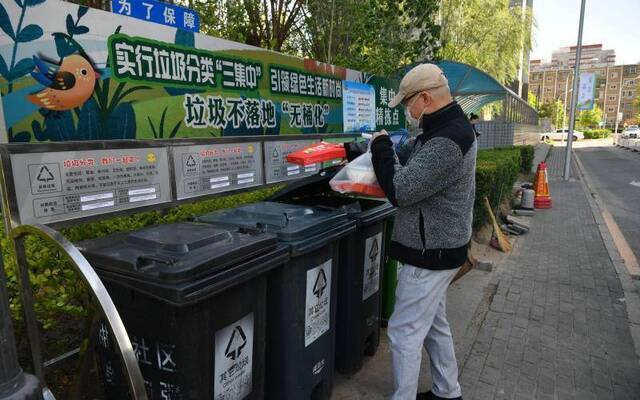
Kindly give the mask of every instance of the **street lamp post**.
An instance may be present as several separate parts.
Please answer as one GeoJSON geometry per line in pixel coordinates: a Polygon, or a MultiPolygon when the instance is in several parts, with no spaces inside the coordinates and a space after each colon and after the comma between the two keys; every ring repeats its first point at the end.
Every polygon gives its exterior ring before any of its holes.
{"type": "Polygon", "coordinates": [[[571,157],[573,134],[575,123],[576,106],[577,106],[580,71],[580,64],[582,48],[583,25],[584,21],[585,6],[586,0],[582,0],[581,3],[580,18],[578,34],[578,40],[575,61],[575,72],[573,84],[573,91],[571,99],[571,104],[568,136],[565,157],[565,162],[563,178],[565,181],[569,179],[570,175],[571,157]]]}

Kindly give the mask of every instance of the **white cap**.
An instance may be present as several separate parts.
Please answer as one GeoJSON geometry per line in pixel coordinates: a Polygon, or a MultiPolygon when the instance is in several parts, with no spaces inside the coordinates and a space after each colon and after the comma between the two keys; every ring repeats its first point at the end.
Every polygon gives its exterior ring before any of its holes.
{"type": "Polygon", "coordinates": [[[434,64],[430,64],[420,64],[409,71],[402,79],[399,86],[399,91],[395,97],[389,101],[388,107],[394,108],[405,99],[419,92],[448,85],[448,81],[443,72],[439,67],[434,64]]]}

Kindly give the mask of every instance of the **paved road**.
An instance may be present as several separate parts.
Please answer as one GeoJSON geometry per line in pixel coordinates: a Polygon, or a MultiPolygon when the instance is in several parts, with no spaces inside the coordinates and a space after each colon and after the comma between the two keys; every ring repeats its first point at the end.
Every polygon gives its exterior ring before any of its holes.
{"type": "Polygon", "coordinates": [[[612,215],[637,259],[640,260],[640,153],[633,152],[604,144],[599,147],[583,147],[574,149],[578,154],[587,173],[591,179],[591,189],[595,191],[604,202],[606,207],[612,215]]]}

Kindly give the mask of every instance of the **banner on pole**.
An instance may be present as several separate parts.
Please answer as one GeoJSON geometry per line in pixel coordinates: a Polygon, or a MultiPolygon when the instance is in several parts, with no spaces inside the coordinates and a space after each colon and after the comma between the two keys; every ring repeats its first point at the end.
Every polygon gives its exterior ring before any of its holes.
{"type": "Polygon", "coordinates": [[[595,94],[596,74],[591,72],[584,72],[580,74],[579,89],[578,94],[577,109],[581,111],[590,110],[594,109],[595,103],[595,94]]]}

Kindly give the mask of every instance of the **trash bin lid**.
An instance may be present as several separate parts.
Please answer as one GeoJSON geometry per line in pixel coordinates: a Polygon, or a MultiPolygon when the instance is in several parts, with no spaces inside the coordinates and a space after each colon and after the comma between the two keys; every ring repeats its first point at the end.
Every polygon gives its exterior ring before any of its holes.
{"type": "Polygon", "coordinates": [[[133,232],[124,232],[101,238],[80,242],[78,246],[90,263],[98,270],[105,270],[123,277],[129,277],[150,282],[173,283],[194,280],[217,273],[238,264],[243,261],[274,249],[277,245],[276,236],[268,233],[205,224],[189,223],[176,223],[149,227],[133,232]]]}
{"type": "Polygon", "coordinates": [[[198,222],[219,223],[251,228],[256,228],[276,234],[281,241],[288,242],[301,241],[330,230],[348,222],[347,215],[344,211],[332,208],[297,205],[274,202],[259,202],[232,209],[219,211],[196,218],[198,222]]]}
{"type": "Polygon", "coordinates": [[[298,204],[331,207],[343,210],[352,218],[362,225],[374,223],[395,215],[395,207],[389,202],[385,200],[359,197],[342,195],[335,192],[331,189],[329,182],[343,166],[326,168],[318,174],[295,181],[272,195],[269,200],[273,201],[298,204]]]}

